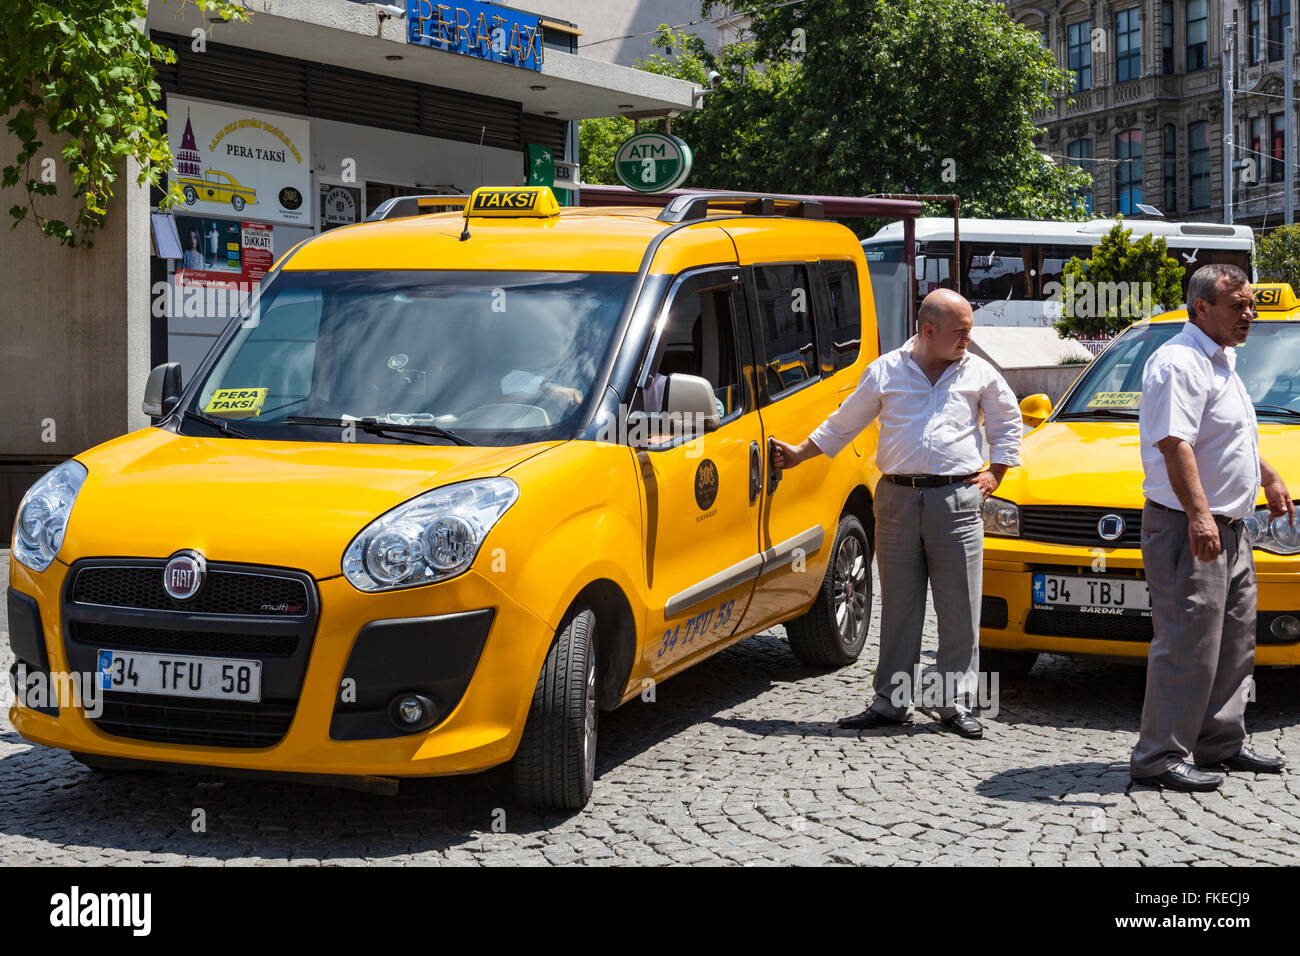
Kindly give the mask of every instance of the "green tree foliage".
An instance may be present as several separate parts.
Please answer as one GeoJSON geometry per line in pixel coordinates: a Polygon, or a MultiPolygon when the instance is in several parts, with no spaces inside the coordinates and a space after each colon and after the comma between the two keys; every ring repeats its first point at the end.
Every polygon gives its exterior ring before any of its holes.
{"type": "Polygon", "coordinates": [[[1134,243],[1131,239],[1132,230],[1124,227],[1121,219],[1102,239],[1089,258],[1072,257],[1063,269],[1063,288],[1060,293],[1062,317],[1054,324],[1060,337],[1093,338],[1117,332],[1133,322],[1176,306],[1182,301],[1182,281],[1184,270],[1175,259],[1169,256],[1165,239],[1147,234],[1134,243]]]}
{"type": "MultiPolygon", "coordinates": [[[[18,139],[18,152],[0,171],[0,187],[21,187],[27,200],[9,208],[13,227],[30,220],[45,234],[68,246],[89,245],[91,235],[104,221],[121,158],[129,155],[141,166],[137,183],[157,185],[172,163],[153,61],[174,62],[173,53],[154,44],[141,29],[146,11],[145,0],[0,0],[0,116],[7,117],[6,128],[18,139]],[[36,197],[57,195],[61,183],[68,184],[81,205],[73,224],[42,216],[36,197]],[[54,162],[43,136],[67,139],[59,151],[63,164],[54,162]]],[[[243,7],[221,0],[183,0],[232,21],[246,18],[243,7]]],[[[172,204],[181,198],[175,189],[162,205],[172,204]]]]}
{"type": "Polygon", "coordinates": [[[1287,282],[1300,295],[1300,225],[1279,227],[1261,238],[1256,245],[1254,266],[1261,282],[1287,282]]]}
{"type": "MultiPolygon", "coordinates": [[[[1091,180],[1079,169],[1052,164],[1036,148],[1032,113],[1068,89],[1069,76],[1042,47],[1037,34],[1011,22],[1001,4],[984,0],[813,0],[782,6],[760,1],[726,5],[751,15],[751,40],[731,45],[715,58],[699,41],[663,32],[656,42],[676,54],[650,57],[640,68],[688,79],[705,89],[709,69],[724,75],[722,88],[706,97],[702,109],[673,121],[673,132],[690,142],[697,162],[690,182],[704,187],[852,195],[881,192],[958,193],[967,215],[1038,218],[1081,218],[1087,215],[1079,196],[1091,180]]],[[[592,133],[583,144],[584,180],[613,169],[606,157],[612,132],[592,133]]],[[[705,13],[722,5],[706,0],[705,13]]]]}

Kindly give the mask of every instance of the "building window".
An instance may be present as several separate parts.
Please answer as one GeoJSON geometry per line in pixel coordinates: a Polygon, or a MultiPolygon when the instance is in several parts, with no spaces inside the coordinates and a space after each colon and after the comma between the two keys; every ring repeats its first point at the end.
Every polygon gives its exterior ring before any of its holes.
{"type": "Polygon", "coordinates": [[[1208,122],[1202,121],[1189,125],[1189,183],[1190,209],[1202,209],[1211,206],[1211,166],[1208,122]]]}
{"type": "Polygon", "coordinates": [[[1208,31],[1207,0],[1187,0],[1186,10],[1187,44],[1187,72],[1204,69],[1207,64],[1208,31]]]}
{"type": "Polygon", "coordinates": [[[1269,5],[1268,22],[1268,58],[1271,62],[1283,59],[1284,53],[1283,47],[1286,27],[1290,25],[1290,0],[1268,0],[1269,5]]]}
{"type": "Polygon", "coordinates": [[[1247,61],[1251,64],[1259,63],[1260,57],[1260,50],[1261,4],[1264,0],[1249,0],[1247,17],[1248,21],[1246,44],[1247,61]]]}
{"type": "Polygon", "coordinates": [[[1270,180],[1274,182],[1280,182],[1284,180],[1286,158],[1285,153],[1285,135],[1284,114],[1271,114],[1270,121],[1271,149],[1270,180]]]}
{"type": "Polygon", "coordinates": [[[1264,142],[1264,117],[1250,118],[1248,125],[1249,131],[1250,152],[1246,159],[1251,165],[1253,176],[1248,177],[1249,181],[1243,180],[1246,185],[1255,185],[1262,181],[1265,155],[1263,150],[1264,142]]]}
{"type": "Polygon", "coordinates": [[[1116,13],[1115,18],[1116,52],[1116,82],[1121,83],[1139,78],[1141,74],[1141,32],[1138,7],[1133,7],[1116,13]]]}
{"type": "Polygon", "coordinates": [[[1119,133],[1116,138],[1117,174],[1116,178],[1117,190],[1117,211],[1122,214],[1131,214],[1137,211],[1137,205],[1143,203],[1142,180],[1142,130],[1136,128],[1119,133]]]}
{"type": "MultiPolygon", "coordinates": [[[[1069,142],[1067,146],[1068,163],[1080,168],[1090,174],[1093,156],[1093,143],[1091,139],[1082,139],[1069,142]]],[[[1086,210],[1090,215],[1093,210],[1093,191],[1089,189],[1078,194],[1083,198],[1086,210]]]]}
{"type": "Polygon", "coordinates": [[[1163,148],[1164,206],[1163,211],[1166,216],[1177,213],[1177,192],[1176,129],[1175,124],[1165,124],[1163,132],[1163,148]]]}
{"type": "Polygon", "coordinates": [[[1067,66],[1074,74],[1072,93],[1091,89],[1091,20],[1086,20],[1079,23],[1071,24],[1067,28],[1067,66]]]}
{"type": "Polygon", "coordinates": [[[1161,7],[1162,69],[1164,74],[1171,74],[1175,73],[1174,52],[1174,6],[1171,0],[1165,0],[1161,7]]]}

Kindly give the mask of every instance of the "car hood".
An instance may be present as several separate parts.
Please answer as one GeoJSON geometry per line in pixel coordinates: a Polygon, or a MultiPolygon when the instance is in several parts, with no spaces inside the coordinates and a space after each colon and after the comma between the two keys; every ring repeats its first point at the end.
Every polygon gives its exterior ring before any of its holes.
{"type": "MultiPolygon", "coordinates": [[[[1028,434],[1022,442],[1021,466],[1010,471],[995,496],[1024,505],[1048,504],[1109,507],[1143,507],[1143,472],[1137,422],[1047,422],[1028,434]]],[[[1300,427],[1261,421],[1259,428],[1261,456],[1278,470],[1294,495],[1300,495],[1300,427]]]]}
{"type": "Polygon", "coordinates": [[[151,427],[119,438],[77,456],[89,472],[74,506],[59,557],[65,564],[87,556],[166,557],[183,548],[199,549],[209,560],[266,564],[303,569],[318,579],[339,574],[342,553],[355,534],[374,518],[418,494],[457,481],[499,475],[556,442],[509,447],[431,446],[404,444],[289,442],[186,436],[151,427]]]}

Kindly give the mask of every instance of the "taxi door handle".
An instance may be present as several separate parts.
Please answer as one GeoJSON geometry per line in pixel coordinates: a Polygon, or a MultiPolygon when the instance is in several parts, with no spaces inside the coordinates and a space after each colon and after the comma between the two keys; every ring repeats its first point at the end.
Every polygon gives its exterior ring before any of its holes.
{"type": "Polygon", "coordinates": [[[770,497],[775,491],[782,478],[782,471],[775,466],[775,461],[772,451],[771,438],[769,438],[768,453],[768,468],[767,493],[770,497]]]}
{"type": "Polygon", "coordinates": [[[749,499],[751,503],[757,499],[762,489],[762,467],[760,447],[757,441],[751,441],[750,450],[749,499]]]}

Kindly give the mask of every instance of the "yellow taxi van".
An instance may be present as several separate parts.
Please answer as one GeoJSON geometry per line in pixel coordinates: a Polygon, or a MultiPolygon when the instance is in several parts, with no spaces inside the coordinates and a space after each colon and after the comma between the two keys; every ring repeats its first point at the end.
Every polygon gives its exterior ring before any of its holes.
{"type": "Polygon", "coordinates": [[[470,773],[511,761],[518,797],[541,807],[583,807],[594,785],[598,716],[743,638],[784,622],[793,652],[804,661],[834,667],[855,661],[866,640],[871,607],[873,432],[836,459],[822,457],[783,477],[769,467],[768,435],[806,432],[844,401],[879,348],[869,275],[859,242],[815,203],[768,197],[678,196],[665,208],[560,208],[547,188],[481,188],[471,196],[390,199],[366,222],[313,237],[287,253],[185,384],[175,363],[152,370],[143,407],[156,424],[81,453],[36,482],[21,503],[13,541],[7,617],[19,691],[53,675],[88,674],[92,679],[54,700],[19,699],[9,718],[27,740],[68,750],[93,768],[200,768],[302,775],[323,782],[391,792],[401,777],[470,773]]]}
{"type": "MultiPolygon", "coordinates": [[[[994,497],[984,503],[985,547],[980,643],[981,667],[1009,675],[1028,674],[1040,651],[1144,660],[1154,631],[1140,548],[1143,474],[1137,421],[1143,368],[1153,352],[1182,329],[1188,314],[1184,308],[1132,324],[1095,357],[1053,410],[1045,395],[1030,396],[1020,403],[1026,426],[1033,427],[1023,440],[1020,467],[1010,470],[994,497]]],[[[1237,348],[1237,370],[1251,396],[1258,421],[1260,455],[1279,471],[1294,496],[1300,491],[1300,306],[1289,284],[1255,284],[1257,316],[1246,342],[1237,348]]],[[[1271,521],[1261,492],[1258,509],[1245,522],[1253,539],[1258,582],[1256,663],[1263,665],[1300,665],[1300,525],[1290,526],[1285,517],[1271,521]]]]}

